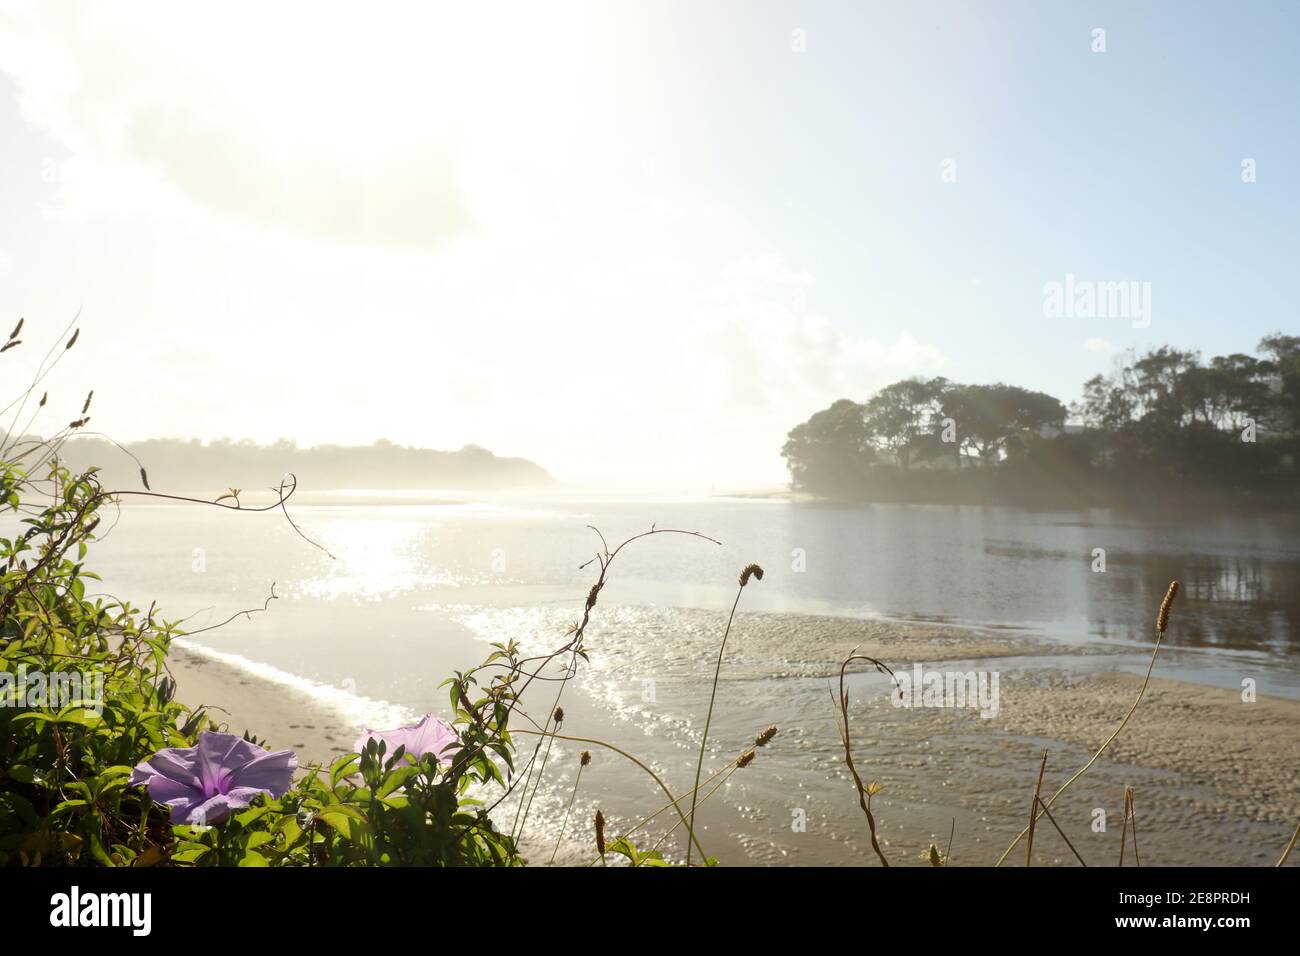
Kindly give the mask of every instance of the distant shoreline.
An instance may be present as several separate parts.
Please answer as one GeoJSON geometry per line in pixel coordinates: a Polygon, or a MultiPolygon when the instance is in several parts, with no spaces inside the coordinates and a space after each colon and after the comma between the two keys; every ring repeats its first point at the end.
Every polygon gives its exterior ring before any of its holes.
{"type": "Polygon", "coordinates": [[[720,493],[713,497],[720,499],[779,501],[809,505],[852,506],[884,504],[1010,508],[1029,512],[1111,510],[1124,515],[1170,517],[1207,514],[1220,515],[1300,514],[1300,487],[1293,495],[1252,496],[1241,492],[1194,492],[1181,495],[1148,493],[1121,498],[1080,498],[1046,494],[1025,497],[965,495],[943,497],[935,495],[847,494],[825,494],[806,491],[778,490],[720,493]]]}
{"type": "Polygon", "coordinates": [[[68,467],[79,472],[95,465],[105,486],[125,489],[169,491],[176,488],[264,489],[291,473],[316,490],[371,489],[377,491],[423,492],[437,488],[480,491],[552,487],[557,481],[544,469],[529,459],[499,456],[477,445],[467,445],[455,451],[403,446],[382,440],[363,446],[329,445],[299,447],[291,440],[262,445],[251,441],[153,439],[121,445],[92,436],[81,436],[66,442],[59,454],[68,467]]]}

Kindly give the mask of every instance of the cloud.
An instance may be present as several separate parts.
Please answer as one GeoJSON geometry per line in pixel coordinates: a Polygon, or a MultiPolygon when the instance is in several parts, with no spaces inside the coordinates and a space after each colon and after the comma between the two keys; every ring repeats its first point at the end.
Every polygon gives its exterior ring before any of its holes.
{"type": "Polygon", "coordinates": [[[731,263],[705,298],[706,303],[697,320],[692,348],[703,376],[713,384],[716,399],[725,405],[785,412],[818,407],[842,397],[863,396],[894,379],[941,370],[951,363],[940,349],[903,331],[889,341],[854,336],[811,308],[808,299],[814,280],[807,272],[791,269],[779,255],[763,255],[731,263]]]}
{"type": "Polygon", "coordinates": [[[0,66],[15,78],[32,142],[61,144],[57,197],[63,255],[32,279],[89,306],[87,372],[147,359],[152,374],[119,378],[97,396],[98,420],[123,439],[165,435],[296,437],[301,444],[392,440],[441,448],[474,443],[536,459],[563,478],[596,482],[783,480],[780,447],[790,427],[839,397],[864,397],[887,381],[944,367],[941,350],[893,327],[883,331],[817,308],[813,273],[771,252],[772,242],[674,167],[672,156],[696,156],[698,143],[673,141],[672,125],[646,122],[667,99],[643,100],[638,90],[654,76],[614,68],[645,36],[597,3],[569,16],[551,5],[518,5],[505,31],[496,8],[422,4],[388,17],[235,3],[216,13],[182,5],[74,6],[30,4],[0,21],[0,66]]]}
{"type": "Polygon", "coordinates": [[[227,132],[183,111],[156,108],[140,112],[132,121],[129,146],[142,162],[162,170],[168,180],[191,198],[210,208],[336,241],[405,246],[432,246],[467,229],[472,220],[447,151],[429,143],[418,144],[398,162],[388,156],[381,162],[355,167],[328,150],[294,158],[292,175],[254,156],[227,132]]]}
{"type": "Polygon", "coordinates": [[[1084,347],[1087,351],[1105,354],[1113,354],[1119,351],[1119,347],[1105,338],[1089,338],[1084,343],[1084,347]]]}
{"type": "MultiPolygon", "coordinates": [[[[309,27],[280,11],[267,20],[255,8],[235,6],[216,20],[169,6],[92,7],[32,4],[0,17],[0,67],[13,77],[24,117],[68,151],[60,173],[59,212],[72,217],[184,216],[184,205],[335,242],[408,247],[431,247],[471,228],[474,219],[461,182],[462,154],[453,110],[439,110],[435,91],[451,96],[441,70],[370,69],[362,35],[350,43],[341,20],[313,10],[309,27]]],[[[396,60],[407,56],[405,46],[392,52],[396,60]]]]}

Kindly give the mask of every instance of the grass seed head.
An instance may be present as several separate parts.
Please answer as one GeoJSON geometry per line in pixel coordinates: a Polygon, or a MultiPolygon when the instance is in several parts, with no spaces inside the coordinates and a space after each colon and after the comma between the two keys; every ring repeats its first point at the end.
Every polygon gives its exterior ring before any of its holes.
{"type": "Polygon", "coordinates": [[[1167,629],[1170,612],[1179,589],[1179,582],[1174,579],[1170,584],[1160,607],[1157,619],[1157,631],[1163,634],[1167,629]]]}

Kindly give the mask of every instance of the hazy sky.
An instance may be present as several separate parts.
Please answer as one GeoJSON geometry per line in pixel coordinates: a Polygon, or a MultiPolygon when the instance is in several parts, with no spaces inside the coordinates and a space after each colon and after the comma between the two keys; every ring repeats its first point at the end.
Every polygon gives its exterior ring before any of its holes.
{"type": "MultiPolygon", "coordinates": [[[[1265,332],[1298,329],[1293,297],[1300,193],[1300,5],[1292,3],[676,3],[333,5],[0,3],[0,323],[27,317],[27,342],[44,344],[82,307],[82,340],[52,386],[51,423],[75,416],[88,385],[95,386],[94,424],[122,440],[159,436],[295,438],[301,443],[391,441],[452,449],[469,442],[534,460],[571,481],[729,488],[782,482],[781,444],[788,428],[828,403],[912,374],[1026,384],[1070,402],[1115,349],[1169,342],[1214,353],[1251,350],[1265,332]],[[1043,285],[1065,278],[1151,282],[1150,327],[1115,318],[1044,318],[1043,285]],[[1254,159],[1258,182],[1242,183],[1242,160],[1254,159]]],[[[12,383],[36,348],[0,359],[4,384],[12,383]]]]}

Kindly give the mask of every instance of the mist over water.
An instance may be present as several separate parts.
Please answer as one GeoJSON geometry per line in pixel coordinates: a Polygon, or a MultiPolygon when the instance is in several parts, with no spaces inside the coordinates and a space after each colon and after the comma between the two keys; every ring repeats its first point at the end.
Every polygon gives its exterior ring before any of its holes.
{"type": "Polygon", "coordinates": [[[192,508],[126,506],[127,514],[98,549],[107,591],[126,594],[152,593],[166,613],[200,628],[262,603],[273,581],[280,599],[267,611],[194,639],[295,674],[333,683],[349,678],[364,683],[367,695],[423,707],[433,692],[411,669],[422,660],[442,658],[465,637],[465,622],[488,610],[532,608],[510,624],[498,616],[494,625],[529,633],[473,635],[498,641],[514,635],[556,646],[594,578],[578,566],[594,555],[600,541],[587,525],[596,525],[612,543],[651,527],[688,529],[717,538],[722,545],[676,534],[640,540],[619,557],[596,618],[616,607],[672,607],[720,613],[728,607],[738,569],[755,560],[768,570],[762,584],[747,590],[743,610],[889,618],[1015,630],[1069,643],[1150,643],[1153,610],[1170,578],[1182,580],[1185,598],[1169,646],[1253,656],[1271,667],[1292,668],[1300,654],[1300,543],[1296,518],[1212,518],[1196,524],[1138,526],[1102,513],[1041,513],[972,507],[877,505],[842,507],[763,501],[630,502],[498,497],[457,504],[308,506],[293,512],[300,526],[338,557],[334,561],[308,545],[274,514],[232,514],[192,508]],[[1105,549],[1106,571],[1092,571],[1097,548],[1105,549]]]}

